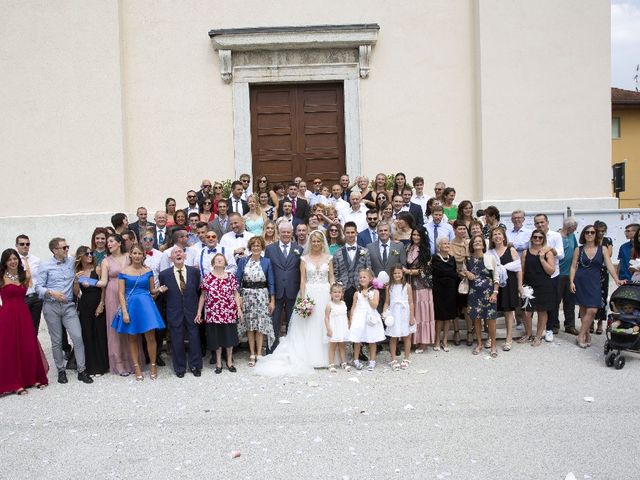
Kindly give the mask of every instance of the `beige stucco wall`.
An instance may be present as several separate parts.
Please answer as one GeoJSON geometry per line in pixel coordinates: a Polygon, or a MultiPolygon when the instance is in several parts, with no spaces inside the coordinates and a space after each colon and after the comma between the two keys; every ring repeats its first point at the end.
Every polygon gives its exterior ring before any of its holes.
{"type": "MultiPolygon", "coordinates": [[[[41,224],[56,225],[56,218],[39,216],[58,213],[133,211],[141,204],[155,211],[169,195],[184,206],[186,189],[197,187],[202,178],[229,178],[235,176],[232,86],[221,81],[218,56],[206,33],[213,28],[323,24],[378,23],[381,29],[372,54],[370,78],[359,80],[362,171],[371,177],[379,171],[424,175],[428,186],[439,179],[457,187],[458,199],[495,201],[506,207],[531,198],[539,208],[559,209],[574,198],[586,206],[608,206],[610,169],[609,50],[609,2],[605,0],[526,1],[472,0],[387,1],[379,0],[304,2],[297,0],[261,1],[62,0],[57,2],[0,0],[0,52],[4,73],[1,77],[0,155],[4,169],[14,171],[15,180],[5,185],[0,217],[37,215],[41,224]],[[35,187],[25,203],[25,184],[35,187]]],[[[17,218],[0,218],[0,241],[3,246],[28,224],[17,218]]]]}

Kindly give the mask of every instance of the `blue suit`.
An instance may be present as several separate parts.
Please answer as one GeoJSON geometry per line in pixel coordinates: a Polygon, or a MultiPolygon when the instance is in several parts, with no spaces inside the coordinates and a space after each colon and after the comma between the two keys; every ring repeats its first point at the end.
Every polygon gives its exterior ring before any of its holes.
{"type": "Polygon", "coordinates": [[[274,344],[268,347],[268,353],[272,352],[277,347],[280,331],[280,323],[283,306],[285,314],[285,327],[287,328],[300,287],[300,260],[302,253],[302,247],[292,241],[289,245],[289,251],[286,259],[280,247],[280,242],[276,242],[266,247],[265,253],[265,257],[269,259],[274,272],[275,286],[275,306],[272,318],[273,326],[275,334],[275,340],[274,344]]]}
{"type": "Polygon", "coordinates": [[[357,242],[358,246],[362,247],[366,247],[375,240],[372,238],[371,233],[369,229],[367,229],[360,232],[357,236],[357,242]]]}
{"type": "Polygon", "coordinates": [[[181,291],[174,274],[174,267],[167,268],[159,273],[159,284],[167,287],[168,291],[164,294],[166,298],[166,317],[171,336],[173,366],[175,373],[184,373],[186,369],[184,341],[186,331],[189,344],[189,354],[188,363],[189,369],[202,369],[202,359],[200,343],[199,328],[194,320],[198,312],[198,303],[200,291],[200,274],[197,268],[189,266],[183,266],[186,271],[185,282],[185,292],[181,291]]]}

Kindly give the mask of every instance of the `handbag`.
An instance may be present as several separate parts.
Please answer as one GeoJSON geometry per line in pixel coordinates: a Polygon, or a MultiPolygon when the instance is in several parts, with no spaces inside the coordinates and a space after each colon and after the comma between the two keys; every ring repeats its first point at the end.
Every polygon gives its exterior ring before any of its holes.
{"type": "Polygon", "coordinates": [[[390,309],[386,309],[383,313],[382,315],[384,322],[384,324],[388,327],[392,327],[395,321],[395,320],[391,313],[390,309]]]}
{"type": "Polygon", "coordinates": [[[458,287],[458,293],[464,295],[468,294],[469,292],[469,283],[467,278],[463,278],[459,284],[458,287]]]}

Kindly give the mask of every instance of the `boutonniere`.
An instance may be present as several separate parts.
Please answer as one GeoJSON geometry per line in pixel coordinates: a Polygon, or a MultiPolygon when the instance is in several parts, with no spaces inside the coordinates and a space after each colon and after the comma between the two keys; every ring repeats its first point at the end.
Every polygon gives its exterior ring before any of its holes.
{"type": "Polygon", "coordinates": [[[391,255],[396,256],[400,255],[398,254],[400,253],[396,250],[391,250],[391,255]]]}
{"type": "Polygon", "coordinates": [[[367,250],[363,249],[359,249],[359,255],[361,256],[365,256],[367,252],[367,250]]]}
{"type": "Polygon", "coordinates": [[[294,254],[297,254],[295,255],[299,256],[301,255],[301,251],[297,249],[295,249],[293,250],[294,254]]]}

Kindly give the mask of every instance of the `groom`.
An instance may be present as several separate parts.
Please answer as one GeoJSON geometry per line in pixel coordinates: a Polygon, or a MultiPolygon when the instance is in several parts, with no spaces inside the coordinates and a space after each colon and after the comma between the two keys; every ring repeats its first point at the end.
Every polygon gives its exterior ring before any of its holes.
{"type": "Polygon", "coordinates": [[[285,329],[286,331],[300,286],[300,260],[302,253],[302,248],[292,241],[293,227],[289,222],[281,222],[278,227],[280,239],[277,243],[273,243],[266,247],[265,257],[269,259],[273,269],[275,281],[275,306],[272,316],[272,321],[275,334],[275,340],[273,345],[267,345],[267,353],[272,353],[278,345],[280,333],[280,322],[283,306],[285,315],[285,329]]]}

